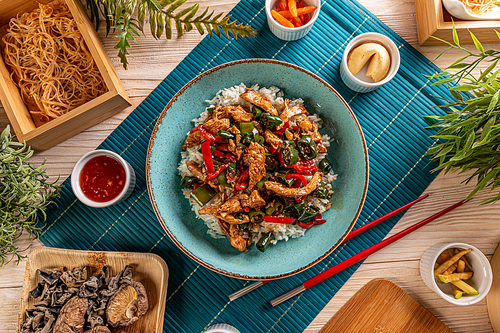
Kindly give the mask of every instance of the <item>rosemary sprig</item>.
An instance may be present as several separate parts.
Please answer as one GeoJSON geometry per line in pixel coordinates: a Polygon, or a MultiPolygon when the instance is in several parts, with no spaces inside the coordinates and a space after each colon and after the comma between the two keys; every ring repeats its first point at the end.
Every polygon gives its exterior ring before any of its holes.
{"type": "MultiPolygon", "coordinates": [[[[473,174],[463,182],[467,183],[474,179],[478,180],[474,189],[469,195],[468,200],[483,188],[490,188],[490,192],[497,189],[493,196],[483,201],[483,205],[500,200],[500,192],[497,188],[500,184],[500,71],[497,65],[500,59],[500,51],[494,50],[484,50],[482,45],[473,33],[469,31],[478,53],[472,52],[460,46],[458,34],[453,24],[453,43],[439,39],[449,46],[438,58],[449,49],[459,49],[467,53],[455,61],[442,72],[433,76],[441,79],[432,85],[447,84],[452,98],[447,104],[440,106],[447,108],[447,114],[440,116],[429,116],[436,123],[429,127],[439,129],[433,137],[440,139],[437,145],[430,148],[427,154],[434,160],[439,161],[439,166],[432,171],[459,169],[461,173],[474,169],[473,174]],[[474,68],[485,61],[490,65],[476,78],[473,74],[474,68]]],[[[496,33],[500,39],[500,33],[496,33]]]]}
{"type": "Polygon", "coordinates": [[[184,9],[179,8],[188,0],[87,0],[87,5],[90,9],[91,19],[98,30],[101,15],[105,18],[107,34],[114,28],[122,31],[112,37],[119,40],[115,48],[119,50],[118,54],[125,69],[127,69],[128,62],[126,57],[129,53],[127,49],[130,45],[130,40],[136,41],[134,34],[140,36],[139,32],[144,33],[144,23],[147,15],[149,18],[151,34],[158,40],[164,33],[167,39],[172,38],[172,32],[175,28],[178,37],[195,28],[202,36],[206,31],[211,37],[214,33],[219,37],[224,33],[228,38],[231,33],[235,38],[239,36],[246,37],[255,36],[257,31],[250,26],[230,20],[230,16],[223,17],[223,13],[216,14],[208,8],[198,15],[199,3],[184,9]],[[137,20],[131,17],[137,8],[138,14],[137,20]]]}
{"type": "Polygon", "coordinates": [[[33,155],[33,151],[24,144],[12,141],[9,125],[0,135],[0,267],[14,259],[18,262],[25,257],[21,254],[25,249],[19,249],[15,243],[25,229],[30,233],[30,237],[37,238],[39,229],[36,225],[40,215],[45,219],[45,211],[52,202],[51,200],[59,195],[59,186],[52,183],[47,182],[48,177],[45,172],[44,164],[38,167],[32,166],[28,160],[33,155]]]}

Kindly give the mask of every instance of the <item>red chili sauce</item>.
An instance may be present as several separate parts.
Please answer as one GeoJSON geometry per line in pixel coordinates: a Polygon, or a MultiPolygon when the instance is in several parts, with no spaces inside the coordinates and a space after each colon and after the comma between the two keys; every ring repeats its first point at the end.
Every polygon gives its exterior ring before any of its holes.
{"type": "Polygon", "coordinates": [[[98,156],[89,160],[84,166],[80,174],[80,186],[85,196],[91,200],[98,202],[107,202],[117,197],[123,189],[125,185],[126,177],[124,167],[119,162],[112,158],[107,156],[98,156]]]}

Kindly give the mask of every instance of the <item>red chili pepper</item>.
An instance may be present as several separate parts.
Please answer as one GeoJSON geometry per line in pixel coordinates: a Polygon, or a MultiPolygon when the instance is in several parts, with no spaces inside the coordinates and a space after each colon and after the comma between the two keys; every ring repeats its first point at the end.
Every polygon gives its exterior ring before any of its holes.
{"type": "Polygon", "coordinates": [[[241,173],[236,183],[235,188],[238,190],[242,190],[246,188],[248,186],[248,182],[244,182],[248,179],[249,175],[248,169],[241,173]]]}
{"type": "Polygon", "coordinates": [[[306,223],[299,221],[298,223],[298,227],[299,226],[304,229],[308,229],[315,225],[314,222],[310,222],[306,223]]]}
{"type": "Polygon", "coordinates": [[[264,222],[274,223],[289,224],[294,224],[297,220],[298,219],[284,217],[274,216],[265,216],[264,218],[264,222]]]}
{"type": "Polygon", "coordinates": [[[224,157],[224,153],[218,150],[215,150],[213,153],[214,156],[218,158],[222,158],[224,157]]]}
{"type": "Polygon", "coordinates": [[[249,207],[245,207],[241,209],[240,212],[244,212],[248,213],[250,210],[250,208],[249,207]]]}
{"type": "Polygon", "coordinates": [[[220,136],[216,136],[215,138],[216,142],[219,142],[225,139],[224,137],[220,136]]]}
{"type": "Polygon", "coordinates": [[[234,156],[234,155],[230,153],[226,153],[224,156],[224,158],[231,160],[232,162],[236,162],[236,156],[234,156]]]}
{"type": "Polygon", "coordinates": [[[229,164],[227,164],[220,166],[218,169],[213,172],[208,174],[207,177],[208,180],[213,180],[222,172],[226,169],[227,169],[228,165],[229,164]]]}
{"type": "Polygon", "coordinates": [[[208,173],[210,173],[214,172],[213,160],[212,158],[211,149],[209,141],[204,141],[201,145],[203,160],[208,173]]]}
{"type": "Polygon", "coordinates": [[[200,185],[201,186],[200,184],[196,183],[194,183],[193,186],[193,190],[197,189],[200,185]]]}
{"type": "Polygon", "coordinates": [[[304,176],[300,174],[295,173],[293,174],[289,174],[284,178],[288,179],[294,177],[292,178],[297,178],[302,184],[302,186],[305,186],[307,183],[307,181],[304,176]]]}
{"type": "Polygon", "coordinates": [[[277,150],[278,149],[274,149],[271,145],[270,150],[271,154],[274,154],[277,150]]]}
{"type": "Polygon", "coordinates": [[[302,166],[295,164],[294,163],[293,167],[296,171],[296,172],[301,174],[304,175],[314,175],[317,171],[318,170],[316,166],[302,166]]]}
{"type": "Polygon", "coordinates": [[[217,144],[215,147],[216,149],[221,151],[228,152],[229,150],[229,144],[217,144]]]}
{"type": "Polygon", "coordinates": [[[320,219],[322,220],[317,220],[315,221],[315,225],[319,225],[324,223],[327,221],[324,219],[320,219]]]}
{"type": "Polygon", "coordinates": [[[206,129],[205,130],[201,124],[200,126],[198,126],[200,134],[207,140],[211,143],[209,144],[215,145],[216,141],[215,137],[209,132],[206,129]]]}
{"type": "Polygon", "coordinates": [[[279,130],[275,131],[275,134],[280,134],[284,132],[289,126],[289,122],[288,122],[279,130]]]}
{"type": "Polygon", "coordinates": [[[248,185],[248,183],[247,182],[243,182],[243,183],[235,185],[235,187],[237,190],[241,190],[245,189],[248,185]]]}

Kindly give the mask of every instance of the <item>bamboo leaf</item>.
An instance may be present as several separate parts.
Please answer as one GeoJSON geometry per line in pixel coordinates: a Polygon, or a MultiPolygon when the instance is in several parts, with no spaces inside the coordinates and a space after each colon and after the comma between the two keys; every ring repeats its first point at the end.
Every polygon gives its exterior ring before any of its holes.
{"type": "Polygon", "coordinates": [[[500,90],[498,90],[494,95],[491,100],[490,104],[489,104],[487,112],[489,112],[491,111],[497,106],[500,95],[500,90]]]}
{"type": "Polygon", "coordinates": [[[498,62],[498,60],[496,60],[487,67],[487,69],[483,72],[482,73],[478,79],[478,81],[482,81],[496,66],[498,62]]]}
{"type": "Polygon", "coordinates": [[[482,45],[474,34],[470,31],[469,32],[470,34],[472,39],[473,39],[474,44],[479,52],[484,53],[484,49],[482,45]]]}
{"type": "Polygon", "coordinates": [[[458,46],[460,46],[459,41],[459,39],[455,24],[454,25],[454,21],[452,18],[452,22],[453,32],[452,32],[454,43],[458,46]]]}

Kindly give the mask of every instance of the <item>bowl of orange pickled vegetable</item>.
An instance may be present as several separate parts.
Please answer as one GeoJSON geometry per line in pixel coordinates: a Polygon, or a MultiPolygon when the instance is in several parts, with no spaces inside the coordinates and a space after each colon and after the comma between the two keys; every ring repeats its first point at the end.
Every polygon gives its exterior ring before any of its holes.
{"type": "Polygon", "coordinates": [[[295,41],[305,36],[310,31],[320,12],[321,0],[266,0],[266,14],[269,28],[274,35],[283,40],[290,41],[295,41]]]}

